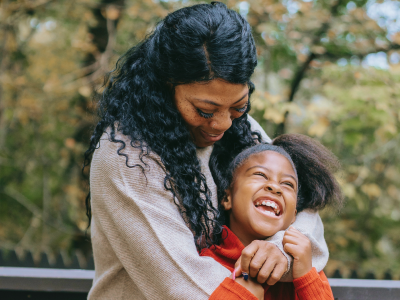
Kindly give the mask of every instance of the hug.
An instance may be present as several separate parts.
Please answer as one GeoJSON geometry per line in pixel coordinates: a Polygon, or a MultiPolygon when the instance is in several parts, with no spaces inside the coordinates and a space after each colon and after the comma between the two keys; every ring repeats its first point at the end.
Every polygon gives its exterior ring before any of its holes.
{"type": "Polygon", "coordinates": [[[87,199],[87,213],[91,221],[91,232],[96,274],[88,299],[265,299],[271,296],[277,299],[334,299],[322,270],[327,262],[329,254],[323,234],[323,225],[317,211],[327,204],[340,203],[342,195],[334,176],[338,163],[330,152],[312,139],[298,135],[283,135],[271,141],[259,124],[247,114],[251,108],[251,95],[256,88],[250,79],[257,64],[257,53],[250,26],[245,19],[218,1],[184,8],[170,14],[157,25],[153,33],[119,59],[115,69],[107,75],[104,91],[99,101],[99,118],[85,156],[85,164],[90,164],[90,194],[87,199]],[[320,298],[303,296],[310,292],[323,292],[320,298]],[[250,274],[249,280],[243,280],[242,272],[250,274]]]}

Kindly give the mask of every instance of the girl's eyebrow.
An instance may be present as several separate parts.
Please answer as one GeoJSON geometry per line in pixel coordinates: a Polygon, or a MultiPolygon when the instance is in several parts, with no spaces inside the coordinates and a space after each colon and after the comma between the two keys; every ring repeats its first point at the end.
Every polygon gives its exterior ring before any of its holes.
{"type": "MultiPolygon", "coordinates": [[[[206,99],[192,98],[195,100],[206,103],[216,106],[221,106],[221,105],[213,101],[206,99]]],[[[236,104],[245,98],[248,94],[247,92],[244,96],[243,96],[238,100],[232,104],[232,105],[236,104]]]]}
{"type": "MultiPolygon", "coordinates": [[[[245,171],[247,172],[252,169],[255,168],[260,168],[264,169],[268,171],[272,171],[270,169],[264,166],[260,165],[254,165],[256,166],[252,166],[245,171]]],[[[293,178],[295,181],[297,185],[298,183],[297,177],[296,179],[293,175],[289,174],[282,174],[285,176],[293,178]]]]}

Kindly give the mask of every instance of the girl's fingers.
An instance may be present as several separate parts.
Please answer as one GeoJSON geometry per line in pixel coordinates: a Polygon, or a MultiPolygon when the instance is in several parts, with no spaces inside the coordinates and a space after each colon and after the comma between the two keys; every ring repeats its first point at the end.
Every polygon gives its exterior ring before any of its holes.
{"type": "Polygon", "coordinates": [[[240,276],[242,272],[246,272],[252,277],[257,277],[257,281],[264,284],[267,279],[270,285],[274,284],[279,280],[286,270],[288,262],[286,258],[276,245],[273,244],[266,241],[255,240],[242,251],[242,254],[235,266],[235,270],[234,271],[235,275],[240,276]]]}
{"type": "Polygon", "coordinates": [[[303,236],[303,234],[292,226],[285,232],[285,235],[294,236],[303,236]]]}
{"type": "Polygon", "coordinates": [[[285,252],[289,253],[289,254],[295,258],[298,255],[296,255],[298,251],[299,246],[294,244],[288,243],[286,243],[283,248],[285,252]]]}
{"type": "Polygon", "coordinates": [[[245,272],[249,274],[250,274],[250,264],[253,258],[256,254],[259,248],[257,243],[253,242],[245,248],[242,252],[240,259],[240,264],[241,272],[245,272]]]}
{"type": "Polygon", "coordinates": [[[259,271],[257,277],[257,281],[260,283],[265,283],[272,274],[272,273],[276,266],[276,263],[267,260],[263,265],[259,271]]]}
{"type": "MultiPolygon", "coordinates": [[[[237,265],[235,265],[235,268],[233,272],[235,275],[233,276],[238,277],[242,274],[242,271],[240,263],[237,265]]],[[[237,260],[240,261],[240,260],[241,259],[237,260]]]]}
{"type": "Polygon", "coordinates": [[[241,270],[241,258],[240,258],[236,261],[233,273],[234,275],[232,276],[237,277],[241,274],[242,271],[241,270]]]}
{"type": "Polygon", "coordinates": [[[296,227],[290,226],[288,230],[295,232],[301,232],[299,231],[295,228],[296,227]]]}
{"type": "MultiPolygon", "coordinates": [[[[273,270],[272,274],[270,276],[267,281],[268,286],[269,285],[273,285],[277,282],[278,282],[285,272],[287,268],[287,262],[286,264],[280,263],[278,263],[273,270]]],[[[258,281],[260,282],[259,279],[258,281]]]]}
{"type": "Polygon", "coordinates": [[[252,273],[256,274],[253,276],[257,276],[257,281],[260,283],[264,283],[267,278],[271,285],[278,281],[287,269],[288,263],[287,259],[279,249],[274,244],[264,241],[260,241],[260,245],[259,249],[256,254],[260,256],[262,264],[256,263],[252,273]]]}
{"type": "Polygon", "coordinates": [[[250,263],[250,271],[249,275],[252,277],[256,277],[260,270],[265,264],[267,268],[273,269],[276,263],[276,260],[275,260],[271,257],[267,251],[267,249],[259,248],[258,250],[252,259],[250,263]]]}
{"type": "Polygon", "coordinates": [[[289,236],[284,236],[284,237],[282,241],[283,245],[287,244],[285,243],[295,244],[299,244],[300,240],[300,238],[299,237],[289,236]]]}

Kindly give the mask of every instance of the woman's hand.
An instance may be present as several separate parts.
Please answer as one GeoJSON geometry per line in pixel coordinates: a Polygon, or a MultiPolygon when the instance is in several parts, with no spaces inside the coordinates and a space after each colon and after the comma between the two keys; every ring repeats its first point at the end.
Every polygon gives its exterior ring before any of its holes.
{"type": "Polygon", "coordinates": [[[287,269],[288,263],[287,259],[277,247],[277,246],[269,242],[260,240],[255,240],[243,250],[241,256],[235,264],[235,273],[237,277],[243,272],[248,273],[250,277],[257,278],[257,281],[262,284],[266,282],[269,285],[274,285],[280,279],[287,269]]]}
{"type": "Polygon", "coordinates": [[[293,263],[293,278],[295,279],[301,277],[309,272],[312,268],[312,254],[311,243],[308,238],[293,227],[290,227],[285,233],[283,240],[284,250],[288,253],[294,258],[293,263]]]}
{"type": "Polygon", "coordinates": [[[249,291],[256,297],[260,300],[264,300],[264,289],[262,285],[254,280],[255,279],[249,278],[248,280],[244,280],[244,278],[242,277],[237,277],[236,276],[235,281],[244,287],[249,291]]]}

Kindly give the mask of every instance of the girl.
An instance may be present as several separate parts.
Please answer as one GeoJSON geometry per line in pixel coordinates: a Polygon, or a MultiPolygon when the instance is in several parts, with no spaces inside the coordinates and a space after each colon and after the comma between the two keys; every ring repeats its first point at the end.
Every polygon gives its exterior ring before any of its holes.
{"type": "MultiPolygon", "coordinates": [[[[284,283],[280,282],[273,286],[265,286],[265,299],[334,299],[326,277],[322,270],[319,274],[312,266],[312,249],[310,241],[306,236],[294,228],[289,226],[295,222],[297,213],[306,210],[315,210],[323,208],[327,204],[339,204],[342,200],[342,195],[338,184],[333,175],[339,164],[334,156],[320,144],[308,137],[296,134],[285,134],[274,139],[271,144],[260,144],[250,147],[239,154],[230,165],[227,180],[220,181],[225,185],[225,192],[219,208],[224,211],[222,222],[226,224],[220,236],[215,237],[221,241],[220,245],[211,247],[202,251],[200,256],[211,256],[235,274],[234,265],[242,252],[254,248],[253,241],[264,240],[282,230],[286,230],[283,241],[284,250],[294,258],[293,265],[293,283],[284,283]]],[[[254,277],[259,273],[263,272],[270,273],[260,264],[260,268],[250,269],[250,276],[254,277]]],[[[228,287],[231,279],[226,279],[225,283],[228,287]]]]}

